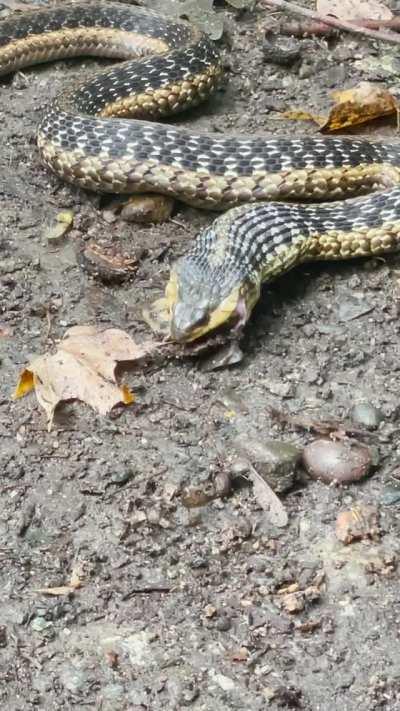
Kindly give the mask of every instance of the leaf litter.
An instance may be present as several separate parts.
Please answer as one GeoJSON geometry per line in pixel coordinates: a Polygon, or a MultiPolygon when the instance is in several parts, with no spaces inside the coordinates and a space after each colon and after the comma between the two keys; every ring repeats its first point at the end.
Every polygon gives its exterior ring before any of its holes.
{"type": "Polygon", "coordinates": [[[44,232],[44,239],[51,245],[57,244],[73,227],[74,216],[73,211],[68,210],[57,213],[55,220],[51,225],[47,226],[44,232]]]}
{"type": "Polygon", "coordinates": [[[42,588],[37,589],[35,592],[50,596],[66,596],[70,595],[82,587],[85,576],[82,566],[78,562],[72,570],[69,582],[66,585],[42,588]]]}
{"type": "Polygon", "coordinates": [[[369,19],[380,20],[392,20],[393,14],[386,5],[378,0],[317,0],[316,7],[317,12],[323,15],[331,15],[339,19],[349,21],[369,19]]]}
{"type": "Polygon", "coordinates": [[[284,506],[279,498],[261,474],[249,463],[247,476],[251,481],[253,485],[253,493],[258,503],[264,511],[268,512],[270,521],[278,527],[285,527],[288,522],[288,514],[284,506]]]}
{"type": "Polygon", "coordinates": [[[133,363],[155,351],[159,344],[153,341],[138,344],[125,332],[116,328],[100,330],[93,326],[77,326],[68,330],[59,344],[55,353],[47,353],[34,359],[21,374],[13,398],[18,399],[34,389],[39,403],[46,412],[49,432],[52,427],[56,408],[60,403],[71,400],[79,400],[85,402],[101,415],[106,415],[118,404],[131,405],[136,398],[126,385],[117,383],[116,368],[120,362],[133,363]]]}
{"type": "Polygon", "coordinates": [[[399,106],[397,100],[388,90],[381,86],[367,82],[362,82],[353,88],[331,92],[335,103],[327,114],[318,115],[306,110],[291,110],[284,112],[285,118],[297,120],[311,120],[318,124],[321,131],[330,132],[372,121],[383,116],[399,114],[399,106]]]}

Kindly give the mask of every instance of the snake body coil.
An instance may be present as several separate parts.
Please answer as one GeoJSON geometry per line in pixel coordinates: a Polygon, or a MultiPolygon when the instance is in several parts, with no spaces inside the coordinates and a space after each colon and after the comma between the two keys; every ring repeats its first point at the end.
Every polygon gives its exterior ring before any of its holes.
{"type": "Polygon", "coordinates": [[[179,340],[192,340],[227,321],[245,322],[258,298],[262,282],[307,259],[336,259],[386,253],[400,248],[400,188],[394,187],[400,181],[400,146],[339,138],[234,137],[199,134],[149,121],[176,113],[205,100],[220,84],[222,75],[221,60],[213,44],[199,31],[185,23],[166,20],[141,8],[125,6],[117,1],[64,5],[19,15],[0,22],[0,76],[38,62],[81,55],[104,56],[128,60],[63,93],[47,109],[38,130],[38,146],[44,161],[63,179],[93,190],[122,193],[150,192],[171,195],[188,204],[219,210],[234,207],[198,237],[190,253],[173,267],[166,293],[173,337],[179,340]],[[385,192],[326,205],[294,205],[270,201],[340,200],[380,189],[385,192]]]}

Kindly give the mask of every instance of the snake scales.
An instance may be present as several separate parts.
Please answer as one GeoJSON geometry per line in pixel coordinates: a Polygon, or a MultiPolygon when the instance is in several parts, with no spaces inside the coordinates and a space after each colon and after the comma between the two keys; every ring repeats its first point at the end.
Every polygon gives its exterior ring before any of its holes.
{"type": "Polygon", "coordinates": [[[231,208],[198,236],[190,252],[173,266],[166,293],[173,338],[188,342],[228,321],[238,327],[247,320],[259,296],[262,283],[301,262],[312,259],[335,259],[382,254],[400,249],[400,161],[400,146],[339,138],[236,137],[200,134],[147,120],[175,114],[206,99],[221,83],[222,69],[217,49],[201,32],[185,23],[167,20],[141,8],[100,1],[95,3],[69,4],[25,13],[0,21],[0,76],[35,63],[82,55],[103,56],[127,60],[66,91],[49,106],[38,129],[38,147],[46,164],[65,180],[93,190],[122,193],[150,192],[171,195],[188,204],[219,210],[231,208]],[[293,204],[293,201],[325,200],[341,200],[325,204],[293,204]],[[347,198],[382,189],[367,197],[347,198]]]}

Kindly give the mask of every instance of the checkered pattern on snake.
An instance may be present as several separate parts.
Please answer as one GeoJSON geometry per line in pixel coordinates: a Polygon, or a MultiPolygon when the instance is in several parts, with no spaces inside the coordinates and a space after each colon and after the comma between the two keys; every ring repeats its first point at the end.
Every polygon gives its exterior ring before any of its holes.
{"type": "Polygon", "coordinates": [[[186,23],[164,19],[149,11],[113,2],[99,1],[58,6],[15,15],[0,22],[0,76],[31,64],[80,55],[104,56],[126,60],[63,92],[45,112],[38,130],[38,147],[46,164],[65,180],[93,190],[123,193],[150,192],[171,195],[188,204],[219,210],[234,207],[200,235],[190,253],[173,268],[174,289],[168,291],[173,336],[186,341],[203,334],[213,322],[210,317],[235,289],[245,306],[246,319],[258,295],[261,282],[306,259],[338,258],[385,253],[399,248],[400,235],[399,200],[400,148],[397,144],[373,143],[364,140],[324,137],[297,138],[203,134],[153,122],[204,101],[220,85],[223,73],[218,50],[206,36],[186,23]],[[294,205],[294,201],[338,200],[382,189],[369,197],[324,205],[294,205]],[[287,205],[272,201],[290,201],[287,205]]]}

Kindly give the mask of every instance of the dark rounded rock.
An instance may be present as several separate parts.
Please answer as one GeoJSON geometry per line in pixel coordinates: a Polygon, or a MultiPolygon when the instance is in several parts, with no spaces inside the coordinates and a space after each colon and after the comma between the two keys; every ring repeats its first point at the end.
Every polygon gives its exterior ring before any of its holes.
{"type": "Polygon", "coordinates": [[[278,36],[279,38],[271,34],[268,34],[263,44],[263,51],[264,61],[282,66],[290,66],[300,59],[302,51],[302,43],[294,38],[278,36]]]}
{"type": "Polygon", "coordinates": [[[230,617],[227,616],[227,615],[223,615],[217,619],[215,625],[215,627],[217,630],[222,632],[227,631],[231,628],[232,624],[230,617]]]}
{"type": "Polygon", "coordinates": [[[360,480],[367,476],[372,464],[372,456],[369,448],[353,441],[337,442],[323,439],[319,439],[306,446],[303,452],[302,458],[305,469],[312,478],[320,480],[328,484],[335,482],[345,484],[360,480]]]}

